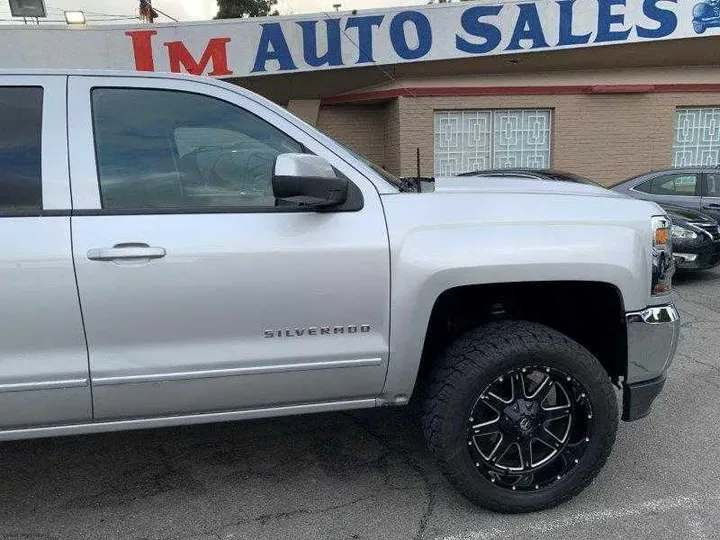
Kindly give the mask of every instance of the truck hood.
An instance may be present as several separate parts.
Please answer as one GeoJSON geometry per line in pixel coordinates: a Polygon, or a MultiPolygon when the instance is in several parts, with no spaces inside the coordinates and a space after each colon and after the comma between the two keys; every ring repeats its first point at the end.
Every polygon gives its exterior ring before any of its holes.
{"type": "Polygon", "coordinates": [[[610,198],[627,198],[623,194],[600,187],[578,183],[539,180],[534,178],[512,177],[480,177],[435,177],[434,188],[435,193],[479,193],[557,195],[563,195],[610,198]]]}
{"type": "MultiPolygon", "coordinates": [[[[405,284],[408,302],[419,295],[420,285],[413,289],[411,275],[430,282],[441,291],[464,285],[514,282],[563,281],[591,281],[611,284],[621,291],[626,311],[643,309],[650,304],[650,291],[653,243],[651,217],[665,213],[657,204],[619,195],[614,192],[588,185],[530,179],[484,178],[438,178],[435,192],[397,193],[382,196],[391,248],[392,274],[405,284]]],[[[653,302],[665,302],[667,298],[656,297],[653,302]]]]}

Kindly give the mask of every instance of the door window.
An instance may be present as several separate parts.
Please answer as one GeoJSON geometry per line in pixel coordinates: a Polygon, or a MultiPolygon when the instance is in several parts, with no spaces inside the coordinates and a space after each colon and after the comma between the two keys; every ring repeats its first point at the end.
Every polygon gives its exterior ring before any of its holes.
{"type": "Polygon", "coordinates": [[[41,163],[42,112],[43,89],[39,87],[0,87],[0,212],[8,212],[12,214],[36,213],[42,208],[41,163]]]}
{"type": "Polygon", "coordinates": [[[720,197],[720,173],[707,173],[706,176],[706,184],[705,189],[704,196],[709,197],[720,197]]]}
{"type": "Polygon", "coordinates": [[[638,191],[655,195],[666,196],[695,196],[697,193],[697,174],[691,173],[683,173],[679,174],[675,174],[659,176],[632,188],[638,191]]]}
{"type": "Polygon", "coordinates": [[[207,96],[184,92],[152,89],[98,88],[92,94],[94,128],[101,198],[105,209],[132,210],[168,209],[189,212],[207,209],[238,211],[249,208],[276,208],[272,189],[272,177],[275,160],[279,154],[303,152],[301,145],[262,119],[229,103],[207,96]]]}

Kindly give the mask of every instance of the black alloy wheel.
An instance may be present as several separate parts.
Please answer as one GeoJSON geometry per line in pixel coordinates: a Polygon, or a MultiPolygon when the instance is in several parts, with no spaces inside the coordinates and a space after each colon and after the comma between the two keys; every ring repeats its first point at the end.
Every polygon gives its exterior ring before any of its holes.
{"type": "Polygon", "coordinates": [[[424,434],[429,448],[446,477],[464,495],[483,508],[506,513],[532,512],[553,507],[575,496],[591,483],[605,464],[614,443],[619,420],[617,399],[610,376],[598,360],[586,349],[562,333],[541,324],[523,321],[498,321],[476,328],[454,341],[437,361],[425,393],[422,422],[424,434]]]}
{"type": "Polygon", "coordinates": [[[482,391],[470,410],[467,425],[467,438],[469,450],[479,472],[489,481],[507,489],[525,491],[542,489],[560,480],[577,465],[582,458],[592,435],[591,430],[592,408],[585,389],[574,379],[562,371],[545,366],[529,366],[513,370],[498,378],[482,391]]]}

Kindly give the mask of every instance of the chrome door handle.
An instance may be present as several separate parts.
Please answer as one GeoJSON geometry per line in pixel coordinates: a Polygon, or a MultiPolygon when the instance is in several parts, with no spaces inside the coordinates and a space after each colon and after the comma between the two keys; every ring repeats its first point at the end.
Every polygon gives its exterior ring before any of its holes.
{"type": "Polygon", "coordinates": [[[162,258],[166,256],[166,249],[159,247],[152,247],[146,244],[129,244],[118,244],[111,248],[100,248],[90,249],[87,253],[87,259],[95,261],[135,260],[150,260],[162,258]]]}

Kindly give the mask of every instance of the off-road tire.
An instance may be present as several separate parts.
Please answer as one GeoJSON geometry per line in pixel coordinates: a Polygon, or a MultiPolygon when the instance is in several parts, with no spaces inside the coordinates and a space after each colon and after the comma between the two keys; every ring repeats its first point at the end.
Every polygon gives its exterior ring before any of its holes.
{"type": "Polygon", "coordinates": [[[557,331],[540,324],[518,321],[506,321],[488,324],[470,331],[451,344],[436,364],[427,387],[423,404],[422,427],[428,446],[446,477],[466,497],[483,508],[504,513],[520,513],[538,511],[556,506],[575,496],[591,483],[608,459],[615,440],[618,423],[617,399],[609,376],[597,359],[583,347],[557,331]],[[515,492],[492,483],[478,471],[468,449],[467,436],[467,415],[478,395],[493,381],[509,371],[535,362],[570,374],[585,388],[593,409],[592,430],[593,434],[582,460],[562,479],[538,491],[515,492]]]}

